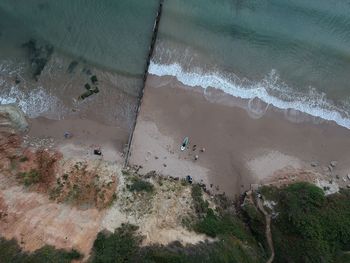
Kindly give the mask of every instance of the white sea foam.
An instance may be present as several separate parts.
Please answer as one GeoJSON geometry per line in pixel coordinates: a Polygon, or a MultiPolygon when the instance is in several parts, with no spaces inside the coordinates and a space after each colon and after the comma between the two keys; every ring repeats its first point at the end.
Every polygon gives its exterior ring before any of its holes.
{"type": "Polygon", "coordinates": [[[187,72],[177,63],[167,65],[165,64],[158,64],[151,61],[149,68],[149,73],[159,76],[174,76],[185,85],[193,87],[198,86],[206,89],[210,87],[219,89],[233,96],[245,99],[252,99],[257,98],[280,109],[294,109],[312,116],[335,122],[339,125],[350,129],[350,119],[344,116],[346,113],[341,114],[339,109],[327,101],[325,94],[320,94],[311,88],[308,96],[297,94],[286,86],[280,87],[277,83],[277,78],[275,72],[271,72],[271,74],[259,82],[244,84],[236,78],[230,80],[219,72],[205,73],[200,69],[196,68],[191,72],[187,72]],[[269,95],[268,90],[282,94],[281,98],[269,95]]]}
{"type": "Polygon", "coordinates": [[[11,104],[13,103],[18,105],[28,117],[33,118],[40,116],[50,116],[54,118],[60,119],[60,115],[64,109],[63,105],[58,98],[52,95],[47,93],[42,87],[35,88],[28,92],[24,92],[15,86],[5,91],[0,92],[0,104],[11,104]]]}

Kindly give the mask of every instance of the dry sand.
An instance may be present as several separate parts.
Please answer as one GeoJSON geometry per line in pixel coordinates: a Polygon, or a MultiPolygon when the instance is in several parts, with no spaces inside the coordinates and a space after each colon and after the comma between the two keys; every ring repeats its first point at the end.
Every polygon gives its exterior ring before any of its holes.
{"type": "Polygon", "coordinates": [[[142,165],[144,171],[155,170],[168,175],[184,177],[189,174],[199,182],[202,178],[205,182],[214,184],[213,190],[218,185],[220,190],[232,196],[241,193],[249,188],[251,184],[258,183],[275,172],[288,166],[297,169],[303,168],[325,173],[328,165],[334,160],[338,161],[337,166],[329,176],[339,175],[340,179],[350,172],[350,131],[329,122],[316,123],[308,121],[314,119],[295,112],[292,123],[290,111],[286,114],[271,107],[265,106],[264,114],[260,115],[249,113],[241,106],[230,102],[236,98],[214,90],[205,93],[199,88],[190,88],[182,86],[175,78],[165,77],[159,77],[150,75],[147,80],[145,92],[134,135],[131,152],[130,163],[142,165]],[[190,148],[183,152],[179,151],[184,136],[190,137],[190,148]],[[316,161],[318,166],[313,168],[310,164],[316,161]],[[198,151],[203,147],[207,150],[203,153],[198,151]],[[193,144],[197,145],[196,151],[192,151],[193,144]],[[194,160],[195,155],[199,155],[199,160],[194,160]]]}
{"type": "Polygon", "coordinates": [[[123,163],[123,154],[129,135],[125,129],[119,127],[109,126],[91,120],[83,119],[50,120],[42,117],[29,120],[29,126],[30,128],[25,140],[28,145],[32,147],[39,147],[56,148],[67,157],[71,156],[76,157],[80,156],[84,158],[95,158],[99,157],[93,154],[93,149],[100,149],[103,155],[103,160],[111,161],[119,163],[123,163]],[[70,135],[68,139],[64,137],[65,132],[69,132],[70,135]]]}

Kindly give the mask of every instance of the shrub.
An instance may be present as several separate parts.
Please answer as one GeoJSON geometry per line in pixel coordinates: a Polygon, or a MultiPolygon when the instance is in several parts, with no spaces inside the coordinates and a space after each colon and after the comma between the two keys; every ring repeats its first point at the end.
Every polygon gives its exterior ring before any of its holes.
{"type": "Polygon", "coordinates": [[[19,175],[21,179],[26,186],[29,186],[36,183],[40,182],[40,175],[38,171],[36,170],[30,170],[32,171],[20,173],[19,175]]]}
{"type": "Polygon", "coordinates": [[[97,237],[94,243],[92,256],[89,262],[96,263],[114,262],[118,263],[121,262],[126,263],[130,262],[151,263],[209,263],[213,262],[220,263],[233,262],[242,263],[246,262],[251,263],[261,262],[261,259],[254,249],[243,243],[233,237],[223,238],[220,241],[211,243],[202,243],[195,245],[191,245],[184,247],[178,242],[175,242],[166,246],[159,245],[145,246],[140,246],[142,240],[141,236],[137,234],[137,227],[129,224],[124,224],[113,233],[106,233],[100,232],[97,237]]]}
{"type": "Polygon", "coordinates": [[[234,236],[241,240],[253,240],[249,236],[245,228],[243,223],[236,217],[232,215],[227,214],[222,216],[220,215],[215,215],[213,210],[209,208],[205,217],[196,223],[193,229],[198,232],[203,233],[209,236],[214,237],[221,235],[226,237],[227,235],[234,236]]]}
{"type": "Polygon", "coordinates": [[[83,256],[75,250],[67,251],[60,249],[58,250],[51,246],[45,246],[37,250],[30,254],[21,250],[21,249],[15,240],[7,240],[0,237],[0,262],[23,263],[43,263],[52,262],[69,263],[73,260],[79,259],[83,256]]]}
{"type": "Polygon", "coordinates": [[[264,215],[253,206],[254,205],[248,204],[250,205],[245,205],[243,208],[243,214],[249,227],[251,232],[255,238],[257,242],[259,242],[264,248],[267,252],[269,250],[269,246],[268,246],[265,234],[265,220],[264,215]]]}
{"type": "Polygon", "coordinates": [[[25,162],[29,160],[27,156],[23,156],[18,160],[21,162],[25,162]]]}
{"type": "Polygon", "coordinates": [[[199,217],[203,216],[204,215],[208,212],[209,203],[208,202],[203,200],[202,191],[202,189],[199,184],[193,184],[191,190],[191,194],[193,201],[195,210],[199,217]]]}
{"type": "Polygon", "coordinates": [[[27,260],[23,261],[26,262],[44,263],[51,262],[60,262],[64,263],[65,262],[69,263],[73,260],[81,259],[81,255],[78,251],[74,250],[68,251],[61,250],[57,250],[54,248],[50,246],[45,246],[35,251],[33,254],[29,254],[27,260]]]}
{"type": "Polygon", "coordinates": [[[116,229],[114,233],[106,233],[100,232],[97,237],[94,243],[93,248],[93,255],[92,262],[98,263],[109,262],[117,262],[115,263],[124,262],[131,262],[131,259],[135,254],[138,250],[140,243],[141,245],[142,238],[136,234],[137,227],[133,225],[129,224],[123,224],[121,228],[116,229]]]}
{"type": "Polygon", "coordinates": [[[221,223],[220,221],[214,213],[212,209],[208,209],[207,214],[205,217],[195,224],[194,230],[198,232],[203,233],[207,235],[212,237],[216,237],[217,235],[222,233],[222,226],[219,224],[221,223]]]}
{"type": "Polygon", "coordinates": [[[132,180],[132,184],[128,186],[128,189],[131,191],[141,192],[142,191],[150,193],[154,191],[154,187],[151,183],[136,177],[135,176],[132,180]]]}
{"type": "Polygon", "coordinates": [[[268,191],[277,203],[276,209],[279,214],[276,219],[272,222],[272,234],[274,242],[276,255],[275,262],[336,262],[338,257],[344,257],[343,251],[348,251],[350,248],[350,190],[344,190],[337,194],[325,196],[323,190],[309,183],[296,183],[282,189],[274,189],[268,191]]]}

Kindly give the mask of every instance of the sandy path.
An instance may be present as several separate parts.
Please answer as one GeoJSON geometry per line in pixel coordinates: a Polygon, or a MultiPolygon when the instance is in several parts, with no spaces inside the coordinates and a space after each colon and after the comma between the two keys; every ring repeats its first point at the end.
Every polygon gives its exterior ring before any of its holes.
{"type": "Polygon", "coordinates": [[[265,227],[266,225],[265,233],[266,237],[271,253],[270,257],[267,261],[266,263],[272,263],[274,259],[275,254],[272,236],[271,229],[271,216],[265,209],[260,198],[257,198],[257,206],[260,211],[264,214],[265,218],[265,227]]]}

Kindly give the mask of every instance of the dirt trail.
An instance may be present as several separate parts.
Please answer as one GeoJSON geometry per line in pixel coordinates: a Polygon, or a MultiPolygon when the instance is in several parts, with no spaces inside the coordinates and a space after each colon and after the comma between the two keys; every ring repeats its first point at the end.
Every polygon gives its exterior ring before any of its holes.
{"type": "Polygon", "coordinates": [[[271,215],[265,210],[261,199],[259,198],[257,198],[257,206],[259,210],[263,213],[265,217],[266,227],[265,233],[266,237],[271,253],[270,257],[267,261],[267,263],[272,263],[275,255],[272,237],[271,230],[271,215]]]}

